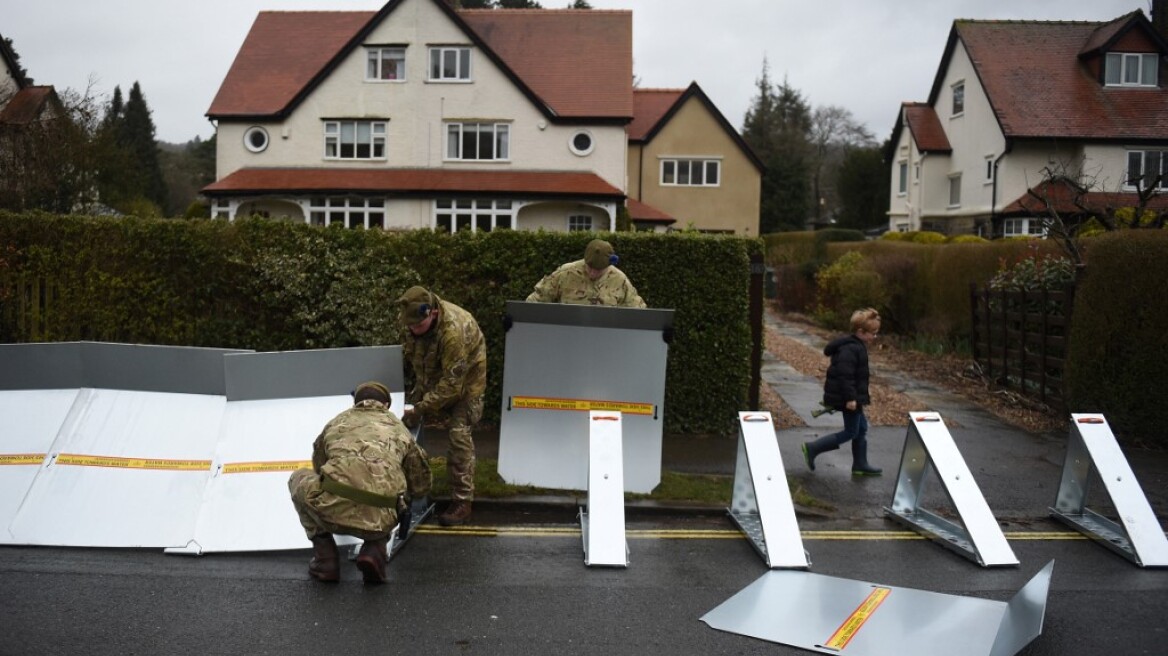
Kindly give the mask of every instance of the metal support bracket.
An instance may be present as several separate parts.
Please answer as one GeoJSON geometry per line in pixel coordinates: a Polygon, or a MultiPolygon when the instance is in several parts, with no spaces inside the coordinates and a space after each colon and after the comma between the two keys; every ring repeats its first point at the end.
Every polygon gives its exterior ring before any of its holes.
{"type": "Polygon", "coordinates": [[[767,412],[739,412],[740,431],[732,503],[728,511],[731,519],[746,536],[770,568],[807,569],[810,565],[810,559],[803,545],[771,415],[767,412]]]}
{"type": "Polygon", "coordinates": [[[603,566],[628,567],[628,550],[625,532],[622,435],[622,417],[621,412],[589,411],[588,505],[579,514],[586,566],[603,566]]]}
{"type": "Polygon", "coordinates": [[[1018,566],[1019,562],[1008,543],[952,437],[939,414],[934,412],[912,412],[907,433],[891,508],[884,507],[885,515],[985,567],[1018,566]],[[952,522],[920,507],[924,484],[931,471],[935,471],[952,506],[959,516],[961,523],[952,522]]]}
{"type": "Polygon", "coordinates": [[[1050,509],[1052,517],[1083,533],[1140,567],[1168,567],[1168,541],[1147,499],[1104,416],[1100,414],[1073,414],[1064,465],[1054,507],[1050,509]],[[1092,470],[1097,472],[1119,518],[1117,523],[1085,507],[1092,470]]]}

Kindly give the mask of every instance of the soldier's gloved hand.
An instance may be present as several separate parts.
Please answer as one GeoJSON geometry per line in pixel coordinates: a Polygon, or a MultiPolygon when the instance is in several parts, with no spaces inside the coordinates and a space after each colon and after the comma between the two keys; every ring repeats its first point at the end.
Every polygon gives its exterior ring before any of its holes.
{"type": "Polygon", "coordinates": [[[405,410],[401,418],[404,425],[408,428],[413,429],[417,427],[420,422],[420,415],[412,408],[405,410]]]}

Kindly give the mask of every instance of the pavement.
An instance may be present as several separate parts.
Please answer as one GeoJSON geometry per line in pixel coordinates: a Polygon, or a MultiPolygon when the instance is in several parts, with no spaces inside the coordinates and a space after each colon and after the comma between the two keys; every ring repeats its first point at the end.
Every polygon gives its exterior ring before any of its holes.
{"type": "MultiPolygon", "coordinates": [[[[994,515],[1005,528],[1049,530],[1058,527],[1049,516],[1061,478],[1068,435],[1064,434],[1033,434],[1007,424],[971,402],[938,388],[895,371],[880,371],[895,389],[923,403],[928,409],[940,413],[994,515]]],[[[811,507],[795,506],[798,517],[817,522],[819,528],[885,528],[884,507],[891,504],[907,429],[907,416],[904,426],[869,428],[869,461],[885,470],[881,477],[854,477],[850,475],[851,455],[848,446],[819,456],[815,473],[806,468],[799,445],[842,428],[842,421],[837,414],[812,417],[811,412],[819,407],[823,381],[803,374],[764,351],[761,377],[808,425],[776,432],[787,477],[820,503],[811,507]]],[[[733,476],[736,462],[737,434],[724,436],[664,435],[661,469],[676,472],[733,476]]],[[[1158,519],[1168,523],[1168,452],[1123,446],[1125,454],[1158,519]]],[[[521,496],[504,499],[476,499],[476,509],[574,515],[576,508],[586,504],[586,492],[566,491],[546,496],[521,496]]],[[[630,501],[625,506],[629,516],[661,514],[712,515],[725,513],[725,505],[646,501],[630,501]]],[[[934,475],[926,480],[921,506],[942,516],[954,516],[946,493],[934,475]]],[[[821,338],[766,313],[767,327],[820,350],[826,344],[821,338]]],[[[498,431],[488,429],[475,432],[476,450],[479,458],[498,458],[498,431]]],[[[1088,492],[1088,508],[1107,515],[1115,510],[1097,475],[1088,492]]],[[[431,454],[445,453],[445,435],[440,431],[428,431],[426,445],[431,454]]]]}

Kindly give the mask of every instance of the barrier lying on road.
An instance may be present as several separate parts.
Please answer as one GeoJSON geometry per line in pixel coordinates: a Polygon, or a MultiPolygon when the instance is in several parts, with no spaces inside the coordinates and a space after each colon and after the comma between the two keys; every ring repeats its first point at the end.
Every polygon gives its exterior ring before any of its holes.
{"type": "Polygon", "coordinates": [[[1015,556],[940,415],[934,412],[911,412],[909,416],[909,423],[891,507],[884,507],[887,516],[904,524],[950,549],[986,567],[999,566],[1016,566],[1020,563],[1015,556]],[[947,520],[920,507],[923,489],[931,471],[935,471],[950,502],[960,518],[960,523],[947,520]]]}
{"type": "Polygon", "coordinates": [[[622,445],[622,415],[618,412],[591,411],[589,416],[588,505],[579,514],[586,565],[627,567],[629,562],[627,542],[625,536],[624,496],[622,445]]]}

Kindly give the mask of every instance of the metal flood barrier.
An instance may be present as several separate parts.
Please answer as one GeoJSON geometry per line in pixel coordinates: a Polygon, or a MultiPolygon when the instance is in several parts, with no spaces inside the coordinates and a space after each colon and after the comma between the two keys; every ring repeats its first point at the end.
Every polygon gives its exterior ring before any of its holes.
{"type": "Polygon", "coordinates": [[[1052,560],[1028,581],[1008,602],[952,595],[839,578],[795,570],[771,570],[700,619],[712,628],[821,653],[855,656],[938,656],[1009,656],[1017,653],[1041,634],[1054,564],[1052,560]]]}
{"type": "Polygon", "coordinates": [[[394,391],[394,409],[400,413],[404,400],[401,352],[398,346],[271,353],[218,349],[77,342],[73,343],[0,345],[0,543],[92,547],[158,547],[172,554],[309,548],[286,489],[291,470],[311,466],[312,443],[326,422],[353,403],[349,391],[362,380],[378,379],[394,391]]]}
{"type": "Polygon", "coordinates": [[[1072,414],[1071,428],[1060,482],[1051,516],[1090,537],[1121,556],[1141,567],[1168,567],[1168,541],[1147,499],[1104,416],[1100,414],[1072,414]],[[1117,523],[1086,507],[1092,471],[1097,472],[1119,518],[1117,523]]]}
{"type": "Polygon", "coordinates": [[[770,568],[788,568],[805,569],[810,566],[810,559],[803,545],[771,415],[767,412],[739,412],[739,435],[732,501],[728,512],[732,520],[746,536],[770,568]]]}
{"type": "Polygon", "coordinates": [[[604,566],[627,567],[629,563],[625,531],[623,467],[622,450],[622,413],[591,411],[589,418],[588,501],[586,509],[582,509],[579,515],[586,566],[604,566]]]}
{"type": "Polygon", "coordinates": [[[669,347],[664,338],[673,321],[673,310],[534,303],[508,301],[506,307],[511,326],[506,334],[499,446],[498,472],[507,483],[558,489],[584,490],[588,484],[589,411],[621,412],[623,429],[623,465],[625,492],[649,493],[660,483],[666,364],[669,347]]]}
{"type": "Polygon", "coordinates": [[[909,416],[909,423],[891,507],[884,507],[885,515],[985,567],[1016,566],[1020,563],[1015,556],[940,415],[934,412],[911,412],[909,416]],[[952,522],[920,507],[925,482],[934,470],[950,502],[960,518],[961,523],[952,522]]]}

